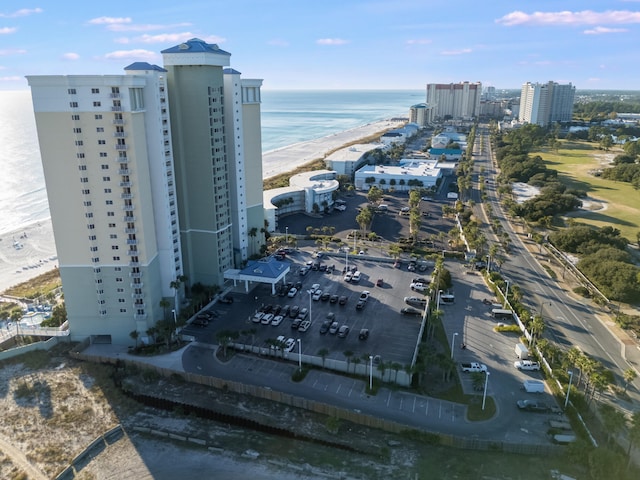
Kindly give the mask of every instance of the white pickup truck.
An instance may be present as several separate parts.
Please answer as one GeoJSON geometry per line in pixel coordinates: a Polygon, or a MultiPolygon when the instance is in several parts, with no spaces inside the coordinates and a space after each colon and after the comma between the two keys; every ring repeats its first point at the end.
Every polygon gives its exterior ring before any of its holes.
{"type": "Polygon", "coordinates": [[[479,372],[486,373],[487,371],[487,366],[483,364],[481,364],[477,362],[472,362],[470,363],[462,363],[461,366],[463,372],[468,373],[475,372],[479,372]]]}

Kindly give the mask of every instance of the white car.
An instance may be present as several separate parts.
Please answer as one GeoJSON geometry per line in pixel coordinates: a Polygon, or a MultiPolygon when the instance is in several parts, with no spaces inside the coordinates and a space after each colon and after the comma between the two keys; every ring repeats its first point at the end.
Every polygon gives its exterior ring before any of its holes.
{"type": "Polygon", "coordinates": [[[288,297],[291,298],[295,297],[298,291],[297,288],[293,287],[289,290],[288,295],[288,297]]]}
{"type": "Polygon", "coordinates": [[[365,290],[360,295],[360,300],[367,301],[370,295],[370,292],[365,290]]]}
{"type": "Polygon", "coordinates": [[[254,316],[252,317],[252,321],[255,323],[260,323],[264,315],[265,315],[264,312],[256,312],[254,316]]]}
{"type": "Polygon", "coordinates": [[[301,332],[305,332],[309,329],[311,325],[311,321],[309,320],[305,320],[301,322],[298,328],[298,331],[301,332]]]}
{"type": "Polygon", "coordinates": [[[285,344],[285,348],[284,348],[286,352],[290,352],[294,350],[296,341],[292,338],[290,338],[286,340],[285,344]]]}
{"type": "Polygon", "coordinates": [[[316,292],[316,291],[320,289],[320,284],[316,284],[318,283],[311,285],[310,291],[312,294],[316,292]]]}
{"type": "Polygon", "coordinates": [[[322,290],[318,289],[313,293],[312,298],[315,301],[319,301],[322,295],[322,290]]]}
{"type": "Polygon", "coordinates": [[[285,343],[286,336],[281,335],[277,337],[276,341],[272,344],[270,348],[276,350],[280,350],[282,345],[285,343]]]}
{"type": "Polygon", "coordinates": [[[352,277],[352,281],[355,282],[359,282],[361,278],[361,272],[359,271],[357,271],[353,273],[352,277]]]}
{"type": "Polygon", "coordinates": [[[274,326],[279,326],[282,322],[284,318],[282,315],[276,315],[271,321],[271,325],[274,326]]]}
{"type": "Polygon", "coordinates": [[[269,314],[265,314],[262,318],[260,322],[261,324],[268,325],[270,324],[274,317],[274,315],[270,313],[269,314]]]}
{"type": "Polygon", "coordinates": [[[344,205],[335,205],[334,208],[335,209],[339,211],[344,211],[348,208],[344,205]]]}
{"type": "Polygon", "coordinates": [[[346,273],[344,277],[344,281],[349,282],[352,280],[353,276],[352,271],[351,273],[350,271],[346,273]]]}
{"type": "Polygon", "coordinates": [[[514,362],[514,367],[518,369],[519,370],[532,371],[536,371],[540,370],[540,363],[529,360],[521,360],[523,361],[518,361],[514,362]]]}
{"type": "Polygon", "coordinates": [[[411,283],[410,288],[415,291],[423,292],[427,291],[428,287],[428,286],[422,283],[411,283]]]}

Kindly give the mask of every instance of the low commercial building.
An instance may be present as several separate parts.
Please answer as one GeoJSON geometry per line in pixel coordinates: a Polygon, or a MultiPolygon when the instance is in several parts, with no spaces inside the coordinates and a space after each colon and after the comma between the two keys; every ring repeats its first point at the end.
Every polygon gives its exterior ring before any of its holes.
{"type": "Polygon", "coordinates": [[[348,175],[351,177],[358,168],[367,162],[368,155],[376,150],[384,149],[384,145],[380,143],[370,143],[366,144],[358,144],[343,148],[334,152],[328,156],[325,160],[327,168],[334,171],[339,175],[348,175]]]}
{"type": "Polygon", "coordinates": [[[331,170],[317,170],[303,173],[292,176],[289,181],[290,186],[269,190],[263,192],[264,217],[268,224],[268,230],[272,232],[278,229],[278,218],[284,215],[301,212],[316,213],[333,207],[333,192],[339,188],[339,183],[336,178],[338,172],[331,170]]]}
{"type": "Polygon", "coordinates": [[[383,190],[388,190],[392,188],[397,191],[406,191],[416,187],[430,188],[435,186],[438,179],[442,176],[442,172],[438,162],[433,160],[427,161],[410,159],[406,159],[399,165],[365,165],[355,173],[355,177],[354,181],[356,189],[363,190],[368,190],[372,186],[376,186],[383,190]]]}

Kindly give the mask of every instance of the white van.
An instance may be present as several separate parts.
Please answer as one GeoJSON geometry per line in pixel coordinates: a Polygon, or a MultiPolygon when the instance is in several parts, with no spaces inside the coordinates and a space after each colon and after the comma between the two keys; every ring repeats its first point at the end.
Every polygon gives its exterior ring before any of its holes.
{"type": "Polygon", "coordinates": [[[525,380],[523,383],[523,389],[528,393],[544,393],[545,389],[545,386],[543,382],[538,380],[525,380]]]}
{"type": "Polygon", "coordinates": [[[527,348],[524,344],[520,343],[517,343],[515,347],[515,353],[517,358],[521,360],[525,360],[529,358],[529,352],[527,348]]]}

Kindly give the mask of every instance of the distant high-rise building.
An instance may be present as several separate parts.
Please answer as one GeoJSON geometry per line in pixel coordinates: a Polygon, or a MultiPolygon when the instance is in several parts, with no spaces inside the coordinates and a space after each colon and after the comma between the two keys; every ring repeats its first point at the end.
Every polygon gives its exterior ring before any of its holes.
{"type": "Polygon", "coordinates": [[[428,84],[426,94],[426,104],[433,108],[433,114],[434,118],[442,120],[446,117],[457,119],[470,119],[479,115],[480,102],[482,91],[482,83],[459,82],[461,83],[441,84],[428,84]]]}
{"type": "Polygon", "coordinates": [[[519,120],[523,122],[545,126],[551,123],[558,122],[569,122],[572,118],[575,89],[571,84],[563,85],[551,81],[545,84],[527,82],[522,85],[519,112],[519,120]]]}
{"type": "Polygon", "coordinates": [[[133,343],[130,333],[135,330],[141,338],[159,320],[173,321],[172,310],[180,310],[181,284],[222,285],[225,270],[239,266],[248,258],[250,243],[262,243],[260,229],[264,226],[260,121],[260,80],[241,79],[239,71],[222,69],[229,64],[229,53],[195,38],[163,52],[166,69],[140,61],[125,68],[125,75],[27,76],[31,90],[46,184],[71,335],[76,339],[91,338],[121,344],[133,343]]]}
{"type": "Polygon", "coordinates": [[[421,104],[411,105],[409,113],[409,122],[417,124],[420,127],[425,127],[430,124],[433,120],[433,109],[425,103],[419,103],[421,104]]]}

